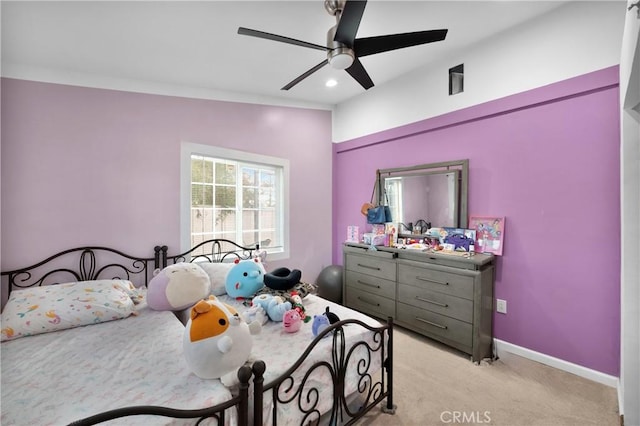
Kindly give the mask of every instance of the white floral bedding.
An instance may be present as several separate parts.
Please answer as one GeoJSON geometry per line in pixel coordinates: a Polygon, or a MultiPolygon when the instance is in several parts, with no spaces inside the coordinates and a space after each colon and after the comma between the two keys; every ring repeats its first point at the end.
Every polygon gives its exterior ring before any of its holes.
{"type": "MultiPolygon", "coordinates": [[[[312,321],[304,324],[297,333],[285,333],[282,322],[269,321],[264,325],[261,333],[253,336],[252,359],[265,361],[266,367],[264,384],[267,384],[285,372],[305,350],[313,340],[312,321]]],[[[366,315],[324,299],[313,294],[309,294],[302,300],[307,315],[312,317],[323,313],[327,307],[341,319],[356,319],[375,327],[381,326],[380,322],[366,315]]],[[[319,411],[324,412],[331,409],[333,392],[331,377],[323,370],[312,376],[310,386],[316,386],[320,391],[319,411]]],[[[309,366],[320,360],[331,361],[331,353],[332,337],[327,337],[311,353],[309,357],[293,375],[298,384],[309,366]]],[[[302,416],[295,402],[287,405],[278,404],[278,425],[300,424],[302,416]]],[[[360,326],[351,325],[344,328],[347,350],[354,342],[365,340],[372,344],[372,333],[360,326]]],[[[265,396],[263,415],[264,425],[271,424],[272,414],[271,393],[265,396]]],[[[356,391],[355,369],[351,366],[346,381],[346,394],[356,391]]],[[[372,357],[369,372],[373,374],[380,369],[380,357],[372,357]]],[[[233,305],[241,312],[246,308],[228,296],[221,296],[222,300],[233,305]]]]}
{"type": "MultiPolygon", "coordinates": [[[[3,342],[0,347],[2,361],[1,378],[2,425],[62,425],[107,410],[134,405],[156,405],[184,409],[204,408],[226,401],[232,393],[217,380],[201,380],[189,371],[182,353],[183,326],[171,312],[154,311],[141,304],[138,315],[119,320],[54,332],[3,342]]],[[[297,333],[285,333],[282,323],[269,321],[260,334],[254,336],[252,359],[266,362],[265,384],[284,373],[313,341],[312,322],[305,323],[297,333]]],[[[321,315],[327,307],[341,319],[355,318],[373,326],[381,326],[378,321],[358,312],[310,294],[303,301],[307,316],[321,315]]],[[[297,383],[310,365],[320,360],[330,360],[332,338],[325,338],[294,375],[297,383]]],[[[321,397],[319,408],[323,412],[331,408],[331,378],[326,374],[315,374],[312,385],[319,388],[321,397]]],[[[114,421],[107,424],[134,425],[183,424],[183,421],[159,417],[135,416],[114,421]]],[[[278,425],[298,424],[302,416],[294,404],[278,404],[278,425]]],[[[361,340],[371,341],[371,333],[358,326],[344,327],[347,346],[361,340]]],[[[272,408],[270,394],[265,396],[264,424],[271,424],[272,408]]],[[[356,389],[355,377],[351,374],[347,379],[347,395],[356,389]]],[[[371,374],[380,369],[380,357],[372,357],[371,374]]],[[[220,297],[242,311],[246,308],[228,296],[220,297]]],[[[227,422],[232,425],[237,423],[236,412],[227,411],[227,422]]]]}
{"type": "MultiPolygon", "coordinates": [[[[232,394],[217,380],[202,380],[190,372],[182,355],[182,339],[184,328],[171,312],[154,311],[141,307],[138,315],[119,320],[27,337],[1,343],[0,347],[2,360],[1,371],[1,393],[2,413],[0,419],[1,425],[62,425],[106,410],[135,405],[156,405],[184,409],[205,408],[228,400],[232,394]]],[[[181,424],[182,420],[176,420],[162,417],[132,416],[108,424],[134,425],[181,424]]],[[[236,413],[228,410],[227,418],[230,424],[236,424],[236,413]]]]}

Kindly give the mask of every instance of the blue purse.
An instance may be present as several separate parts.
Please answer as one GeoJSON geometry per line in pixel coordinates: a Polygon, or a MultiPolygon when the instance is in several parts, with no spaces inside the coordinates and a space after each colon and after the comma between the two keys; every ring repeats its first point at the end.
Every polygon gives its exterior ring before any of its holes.
{"type": "MultiPolygon", "coordinates": [[[[367,224],[383,224],[387,222],[392,222],[392,218],[391,211],[388,205],[382,204],[375,207],[369,208],[367,211],[367,224]]],[[[371,203],[372,205],[374,198],[376,189],[376,185],[374,185],[374,189],[372,194],[371,203]]],[[[388,198],[385,190],[385,198],[388,204],[388,198]]]]}
{"type": "MultiPolygon", "coordinates": [[[[389,209],[388,206],[376,206],[378,207],[369,208],[367,212],[367,223],[372,224],[382,224],[387,222],[386,215],[386,210],[389,209]]],[[[389,215],[390,217],[390,212],[389,215]]]]}

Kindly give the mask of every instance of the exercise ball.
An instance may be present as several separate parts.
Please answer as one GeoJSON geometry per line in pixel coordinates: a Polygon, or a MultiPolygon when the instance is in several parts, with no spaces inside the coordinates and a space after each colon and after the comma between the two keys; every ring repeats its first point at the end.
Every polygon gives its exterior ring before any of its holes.
{"type": "Polygon", "coordinates": [[[342,279],[343,269],[341,265],[331,265],[324,268],[320,273],[317,279],[316,283],[318,287],[318,294],[319,296],[336,303],[342,303],[342,279]]]}

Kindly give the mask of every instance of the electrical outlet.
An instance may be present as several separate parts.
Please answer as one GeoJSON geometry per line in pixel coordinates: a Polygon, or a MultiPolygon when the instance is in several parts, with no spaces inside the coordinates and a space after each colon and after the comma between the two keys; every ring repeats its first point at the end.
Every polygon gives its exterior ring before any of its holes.
{"type": "Polygon", "coordinates": [[[496,299],[496,311],[499,313],[507,314],[507,301],[502,299],[496,299]]]}

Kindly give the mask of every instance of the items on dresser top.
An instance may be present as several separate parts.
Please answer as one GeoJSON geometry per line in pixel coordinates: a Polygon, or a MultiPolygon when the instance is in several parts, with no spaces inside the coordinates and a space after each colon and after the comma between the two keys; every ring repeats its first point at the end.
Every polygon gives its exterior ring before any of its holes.
{"type": "Polygon", "coordinates": [[[375,251],[367,250],[368,246],[359,244],[344,244],[343,300],[347,306],[380,318],[393,317],[396,324],[420,333],[469,354],[473,362],[480,362],[483,358],[492,357],[492,322],[494,267],[495,259],[493,255],[478,254],[468,257],[462,257],[430,252],[382,247],[375,251]]]}

